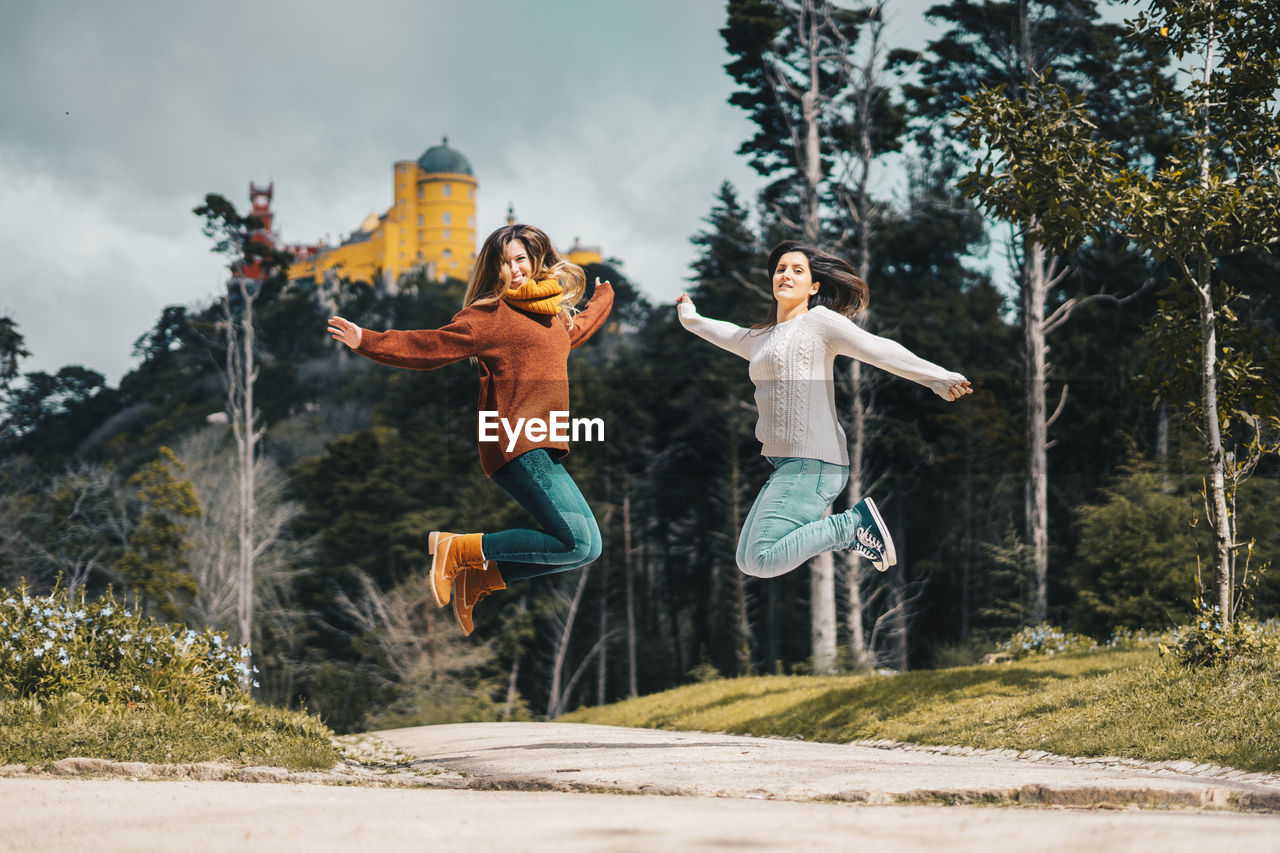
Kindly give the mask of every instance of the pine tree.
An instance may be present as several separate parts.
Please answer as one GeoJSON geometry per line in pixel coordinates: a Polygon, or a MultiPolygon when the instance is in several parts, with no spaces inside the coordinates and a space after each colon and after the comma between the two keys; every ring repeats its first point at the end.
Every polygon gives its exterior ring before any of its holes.
{"type": "Polygon", "coordinates": [[[191,482],[179,478],[184,472],[183,466],[169,447],[161,447],[158,458],[135,473],[128,481],[142,507],[141,517],[129,536],[126,550],[112,568],[143,603],[147,610],[170,620],[179,620],[195,596],[196,586],[186,555],[188,545],[186,534],[191,520],[200,515],[200,508],[191,482]]]}

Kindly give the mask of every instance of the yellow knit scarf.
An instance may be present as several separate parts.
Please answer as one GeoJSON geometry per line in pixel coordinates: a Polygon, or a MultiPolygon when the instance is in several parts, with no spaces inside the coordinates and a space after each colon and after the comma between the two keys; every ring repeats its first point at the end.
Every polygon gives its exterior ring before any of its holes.
{"type": "Polygon", "coordinates": [[[540,281],[527,280],[518,287],[510,288],[503,296],[513,307],[532,313],[553,315],[558,313],[564,290],[558,279],[550,278],[540,281]]]}

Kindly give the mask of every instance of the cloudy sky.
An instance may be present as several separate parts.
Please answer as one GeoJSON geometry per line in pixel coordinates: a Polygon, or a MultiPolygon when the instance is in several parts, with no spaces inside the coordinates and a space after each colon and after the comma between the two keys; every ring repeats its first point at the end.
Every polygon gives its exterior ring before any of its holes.
{"type": "MultiPolygon", "coordinates": [[[[522,220],[542,226],[563,248],[577,237],[622,260],[626,275],[655,301],[672,299],[684,288],[693,254],[688,238],[701,228],[720,181],[728,179],[747,195],[762,183],[733,151],[752,132],[743,114],[726,103],[734,85],[723,69],[723,0],[440,0],[166,2],[159,0],[52,0],[40,3],[0,0],[0,209],[0,315],[14,317],[32,354],[23,369],[52,371],[65,364],[83,364],[103,372],[113,384],[132,365],[131,344],[154,323],[164,305],[208,302],[225,275],[191,211],[208,191],[221,193],[245,209],[249,181],[275,183],[276,226],[286,242],[338,238],[390,204],[392,162],[416,157],[444,136],[469,158],[478,176],[478,233],[501,226],[509,202],[522,220]]],[[[888,38],[893,46],[920,46],[929,32],[920,17],[932,0],[892,0],[888,38]]]]}

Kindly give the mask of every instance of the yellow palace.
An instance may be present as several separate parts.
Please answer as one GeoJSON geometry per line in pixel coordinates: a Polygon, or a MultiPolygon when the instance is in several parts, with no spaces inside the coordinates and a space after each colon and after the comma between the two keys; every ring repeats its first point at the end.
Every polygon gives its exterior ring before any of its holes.
{"type": "Polygon", "coordinates": [[[358,229],[336,246],[289,246],[298,259],[290,266],[289,279],[310,279],[319,284],[330,270],[346,278],[374,283],[377,278],[393,283],[406,273],[423,270],[431,280],[468,277],[474,264],[476,243],[476,191],[478,184],[468,159],[445,141],[426,150],[418,160],[397,161],[393,167],[393,205],[385,213],[369,215],[358,229]]]}
{"type": "MultiPolygon", "coordinates": [[[[393,167],[393,205],[381,215],[371,213],[357,229],[336,246],[320,245],[287,245],[297,258],[288,271],[289,280],[310,280],[319,285],[329,273],[353,280],[394,285],[403,274],[421,271],[431,280],[468,279],[476,257],[476,193],[478,182],[468,158],[448,145],[447,137],[440,144],[427,149],[417,160],[397,161],[393,167]]],[[[572,262],[582,264],[602,262],[600,250],[576,244],[566,254],[572,262]]]]}

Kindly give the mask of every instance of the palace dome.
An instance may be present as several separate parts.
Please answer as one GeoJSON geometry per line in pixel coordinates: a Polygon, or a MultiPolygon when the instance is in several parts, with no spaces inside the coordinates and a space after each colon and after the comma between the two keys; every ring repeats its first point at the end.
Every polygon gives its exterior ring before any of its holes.
{"type": "Polygon", "coordinates": [[[465,156],[448,145],[446,136],[440,144],[427,149],[417,161],[419,166],[428,174],[437,173],[445,173],[474,175],[471,165],[465,156]]]}

